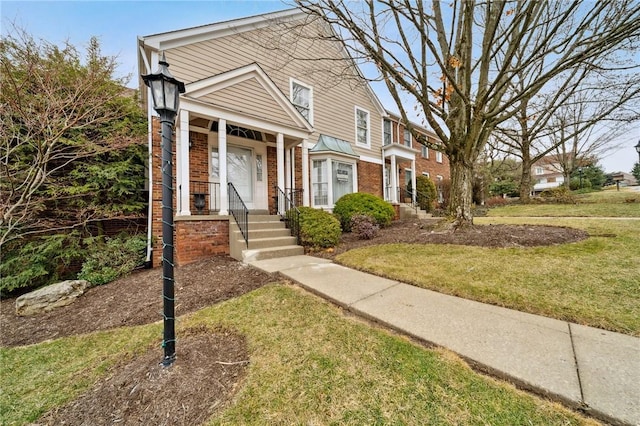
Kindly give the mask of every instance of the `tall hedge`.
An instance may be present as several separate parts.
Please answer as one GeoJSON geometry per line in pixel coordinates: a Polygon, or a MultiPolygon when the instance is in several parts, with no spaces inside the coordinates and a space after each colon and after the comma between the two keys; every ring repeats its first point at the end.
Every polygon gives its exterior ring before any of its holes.
{"type": "Polygon", "coordinates": [[[391,204],[378,197],[371,194],[363,193],[351,193],[343,196],[336,202],[333,211],[334,215],[337,217],[344,232],[351,232],[351,220],[353,215],[358,214],[367,215],[373,217],[378,225],[382,228],[390,225],[395,215],[395,210],[391,204]]]}

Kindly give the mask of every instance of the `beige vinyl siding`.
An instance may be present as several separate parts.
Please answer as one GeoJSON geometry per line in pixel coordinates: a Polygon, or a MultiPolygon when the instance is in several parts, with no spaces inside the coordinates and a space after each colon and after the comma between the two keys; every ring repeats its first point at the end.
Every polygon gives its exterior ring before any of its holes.
{"type": "Polygon", "coordinates": [[[382,118],[361,79],[355,77],[342,79],[327,70],[339,68],[333,60],[316,58],[344,58],[336,44],[332,42],[294,34],[294,32],[281,37],[274,37],[274,29],[264,29],[196,43],[166,51],[167,58],[171,65],[171,74],[188,83],[196,81],[253,63],[258,63],[284,94],[290,99],[290,77],[313,88],[313,124],[316,131],[311,142],[315,142],[319,134],[327,134],[351,142],[355,152],[361,155],[379,158],[382,141],[382,118]],[[355,146],[355,105],[370,112],[371,149],[355,146]],[[296,50],[294,60],[283,50],[263,48],[269,41],[277,38],[283,47],[296,50]]]}
{"type": "Polygon", "coordinates": [[[221,90],[211,93],[200,98],[204,101],[256,116],[266,117],[272,121],[283,123],[290,123],[290,118],[256,79],[253,78],[221,90]]]}

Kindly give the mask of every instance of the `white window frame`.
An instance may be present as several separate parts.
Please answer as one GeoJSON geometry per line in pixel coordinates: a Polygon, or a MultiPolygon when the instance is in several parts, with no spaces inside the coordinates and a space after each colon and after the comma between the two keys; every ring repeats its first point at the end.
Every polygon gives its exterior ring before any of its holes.
{"type": "Polygon", "coordinates": [[[353,193],[358,192],[358,177],[357,160],[353,158],[347,158],[339,156],[325,155],[315,155],[310,158],[312,171],[311,182],[311,205],[315,208],[321,208],[332,209],[336,202],[333,198],[334,193],[333,188],[333,162],[348,164],[352,166],[353,178],[352,186],[353,184],[353,193]],[[315,204],[315,197],[314,190],[316,182],[315,181],[315,175],[313,172],[313,161],[326,161],[327,179],[328,179],[327,186],[327,204],[325,205],[315,204]]]}
{"type": "Polygon", "coordinates": [[[313,105],[314,96],[313,95],[313,87],[294,78],[290,78],[290,100],[294,107],[298,108],[298,105],[295,104],[293,100],[294,98],[294,85],[301,86],[309,91],[309,113],[308,122],[313,125],[314,110],[313,105]]]}
{"type": "Polygon", "coordinates": [[[403,133],[403,142],[404,146],[411,147],[412,147],[412,136],[410,131],[405,126],[403,133]],[[408,135],[408,139],[407,141],[407,137],[408,135]]]}
{"type": "Polygon", "coordinates": [[[430,178],[430,173],[428,172],[422,172],[422,175],[428,178],[430,178]]]}
{"type": "Polygon", "coordinates": [[[393,141],[393,124],[391,120],[385,118],[384,120],[383,118],[382,133],[383,137],[382,138],[382,145],[384,146],[389,145],[394,142],[393,141]],[[388,134],[385,131],[385,126],[388,122],[389,128],[388,137],[389,135],[388,144],[384,137],[388,134]]]}
{"type": "Polygon", "coordinates": [[[436,162],[439,163],[443,163],[443,156],[442,152],[438,151],[436,151],[436,162]]]}
{"type": "Polygon", "coordinates": [[[370,148],[371,144],[371,124],[370,126],[371,115],[369,111],[361,107],[355,106],[354,111],[355,139],[356,145],[359,146],[370,148]],[[366,143],[360,143],[358,135],[358,113],[359,111],[366,114],[366,143]]]}
{"type": "Polygon", "coordinates": [[[429,149],[427,146],[423,145],[421,145],[421,157],[427,159],[429,159],[429,149]]]}
{"type": "Polygon", "coordinates": [[[544,169],[542,167],[536,166],[535,169],[535,174],[538,175],[543,175],[544,173],[544,169]]]}

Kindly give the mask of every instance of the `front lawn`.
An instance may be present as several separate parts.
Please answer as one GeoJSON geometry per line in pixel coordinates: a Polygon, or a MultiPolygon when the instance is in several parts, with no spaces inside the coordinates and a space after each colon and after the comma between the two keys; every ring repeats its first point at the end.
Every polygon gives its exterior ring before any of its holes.
{"type": "MultiPolygon", "coordinates": [[[[341,310],[299,289],[281,285],[270,285],[243,296],[202,310],[178,319],[178,364],[180,360],[180,338],[185,329],[233,330],[247,336],[250,355],[248,373],[230,406],[211,419],[211,424],[503,424],[569,425],[594,423],[558,405],[517,390],[509,385],[475,373],[457,357],[445,350],[427,350],[407,340],[353,318],[345,317],[341,310]]],[[[0,424],[23,424],[36,420],[46,410],[61,404],[86,390],[100,377],[104,377],[117,360],[124,362],[159,340],[159,325],[154,324],[66,338],[29,346],[1,350],[3,391],[0,395],[0,424]]]]}
{"type": "MultiPolygon", "coordinates": [[[[429,244],[399,244],[374,246],[348,251],[335,258],[339,263],[432,290],[532,313],[638,336],[640,335],[640,263],[637,258],[640,251],[640,221],[632,219],[614,219],[506,218],[487,217],[475,219],[476,224],[531,224],[569,226],[586,230],[591,235],[587,240],[568,244],[528,248],[492,248],[429,244]]],[[[537,216],[547,206],[531,206],[537,216]]],[[[491,210],[500,214],[510,207],[491,210]]],[[[530,206],[512,206],[517,208],[530,206]]]]}

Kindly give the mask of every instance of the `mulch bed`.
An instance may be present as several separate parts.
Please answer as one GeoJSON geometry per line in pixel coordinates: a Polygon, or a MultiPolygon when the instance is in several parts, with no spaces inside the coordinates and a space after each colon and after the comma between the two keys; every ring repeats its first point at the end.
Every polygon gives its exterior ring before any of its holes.
{"type": "MultiPolygon", "coordinates": [[[[194,425],[201,424],[228,404],[238,387],[250,361],[244,337],[224,330],[216,331],[195,330],[181,336],[177,362],[169,368],[161,368],[162,348],[157,348],[111,369],[107,375],[77,399],[44,415],[37,424],[58,425],[115,424],[194,425]]],[[[72,304],[43,314],[26,317],[15,316],[15,299],[1,300],[0,305],[0,346],[20,346],[62,337],[118,327],[139,325],[159,321],[162,317],[162,270],[157,269],[140,271],[106,285],[92,288],[72,304]]],[[[403,220],[394,222],[390,227],[380,230],[378,236],[370,240],[359,240],[352,234],[344,234],[338,247],[334,250],[312,253],[317,256],[331,258],[350,249],[371,245],[392,243],[439,244],[461,244],[490,247],[523,247],[558,244],[578,241],[589,237],[586,232],[569,228],[521,225],[477,226],[452,232],[440,228],[436,221],[403,220]]],[[[215,258],[176,268],[176,315],[182,315],[243,294],[276,280],[276,276],[264,273],[226,257],[215,258]]]]}

